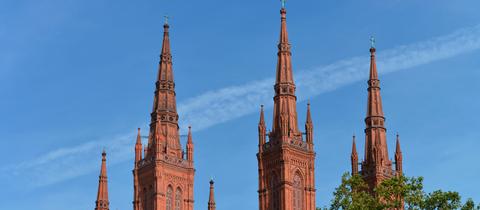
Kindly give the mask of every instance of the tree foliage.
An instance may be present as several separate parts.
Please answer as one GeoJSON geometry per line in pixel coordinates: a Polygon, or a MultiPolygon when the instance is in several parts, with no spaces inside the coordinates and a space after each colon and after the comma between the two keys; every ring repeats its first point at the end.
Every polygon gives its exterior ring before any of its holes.
{"type": "Polygon", "coordinates": [[[468,199],[462,206],[461,198],[458,192],[436,190],[430,193],[425,193],[423,189],[423,177],[404,177],[406,176],[395,177],[385,180],[372,191],[369,191],[368,186],[364,181],[361,176],[357,175],[352,176],[346,172],[342,177],[342,181],[333,194],[333,198],[330,207],[323,210],[380,210],[400,208],[403,205],[406,210],[452,210],[456,209],[463,210],[480,210],[480,205],[476,206],[472,199],[468,199]]]}

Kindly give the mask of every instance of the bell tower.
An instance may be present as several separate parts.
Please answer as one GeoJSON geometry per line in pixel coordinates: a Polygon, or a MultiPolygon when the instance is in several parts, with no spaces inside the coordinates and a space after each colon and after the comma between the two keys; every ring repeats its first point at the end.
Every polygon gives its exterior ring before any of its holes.
{"type": "Polygon", "coordinates": [[[144,149],[141,142],[140,128],[138,132],[137,140],[135,146],[135,162],[133,171],[134,183],[134,197],[133,202],[134,210],[192,210],[194,199],[193,195],[194,177],[195,170],[193,163],[193,144],[191,130],[189,127],[186,151],[182,149],[179,132],[178,117],[176,102],[175,84],[173,75],[172,60],[169,37],[169,25],[165,22],[164,29],[164,33],[157,80],[155,84],[154,100],[147,145],[144,149]]]}
{"type": "Polygon", "coordinates": [[[307,108],[307,113],[304,134],[298,127],[296,103],[297,98],[295,94],[296,88],[293,77],[290,45],[288,39],[286,20],[287,11],[285,7],[285,1],[282,0],[280,40],[278,46],[278,58],[274,91],[275,91],[272,127],[272,131],[267,133],[265,123],[263,106],[261,107],[260,116],[260,121],[258,125],[259,139],[259,150],[257,154],[259,175],[259,210],[315,210],[315,186],[314,173],[315,153],[313,149],[313,124],[311,119],[310,104],[307,108]]]}

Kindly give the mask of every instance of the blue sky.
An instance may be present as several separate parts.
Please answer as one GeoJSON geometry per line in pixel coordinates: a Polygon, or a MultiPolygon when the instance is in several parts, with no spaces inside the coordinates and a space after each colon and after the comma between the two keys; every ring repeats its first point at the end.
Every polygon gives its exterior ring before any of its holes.
{"type": "MultiPolygon", "coordinates": [[[[111,210],[131,209],[133,152],[134,136],[137,127],[145,128],[149,120],[162,33],[163,15],[171,15],[171,38],[177,95],[184,133],[186,124],[193,124],[194,132],[196,174],[195,191],[195,209],[206,209],[209,177],[215,177],[218,209],[240,210],[257,208],[257,164],[256,160],[258,108],[261,103],[266,105],[267,124],[271,126],[272,89],[279,29],[279,1],[246,0],[242,1],[185,1],[147,0],[143,1],[53,0],[0,0],[0,82],[0,187],[0,209],[76,210],[94,208],[102,147],[108,150],[108,170],[111,210]]],[[[473,0],[452,1],[448,0],[401,0],[379,1],[291,0],[287,2],[289,35],[293,50],[294,73],[298,82],[300,124],[304,124],[307,99],[311,102],[315,130],[317,205],[323,206],[328,204],[342,174],[350,169],[351,135],[356,132],[361,158],[363,154],[363,120],[365,116],[370,34],[376,37],[384,110],[387,118],[388,140],[392,157],[395,132],[401,135],[405,174],[412,176],[425,176],[425,190],[443,189],[459,191],[462,195],[480,201],[478,151],[480,144],[479,100],[480,78],[480,2],[473,0]]]]}

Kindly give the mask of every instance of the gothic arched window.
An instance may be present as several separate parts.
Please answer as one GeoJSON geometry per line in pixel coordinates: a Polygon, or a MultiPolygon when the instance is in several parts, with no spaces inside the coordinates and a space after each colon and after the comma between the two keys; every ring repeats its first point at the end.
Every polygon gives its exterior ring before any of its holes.
{"type": "Polygon", "coordinates": [[[171,186],[169,186],[167,187],[166,198],[166,210],[172,210],[172,202],[173,190],[171,186]]]}
{"type": "Polygon", "coordinates": [[[175,210],[182,210],[182,192],[180,188],[178,188],[176,189],[175,198],[175,210]]]}
{"type": "Polygon", "coordinates": [[[277,187],[278,189],[278,179],[275,173],[272,173],[270,180],[269,187],[271,200],[270,202],[271,210],[276,210],[280,209],[279,200],[279,193],[277,187]]]}
{"type": "Polygon", "coordinates": [[[303,188],[302,179],[299,173],[296,173],[293,179],[293,210],[302,210],[303,208],[303,188]]]}

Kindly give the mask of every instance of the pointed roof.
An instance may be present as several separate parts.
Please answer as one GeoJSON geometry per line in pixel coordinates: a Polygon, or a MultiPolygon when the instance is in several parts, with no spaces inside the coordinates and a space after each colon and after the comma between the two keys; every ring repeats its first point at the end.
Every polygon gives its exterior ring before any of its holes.
{"type": "Polygon", "coordinates": [[[274,106],[274,119],[272,125],[273,127],[272,132],[277,135],[286,135],[290,134],[295,135],[299,135],[296,105],[296,98],[295,93],[296,89],[293,76],[291,56],[291,51],[288,36],[286,20],[286,10],[284,7],[280,10],[281,18],[281,25],[280,38],[278,46],[278,52],[277,54],[278,58],[276,72],[276,79],[274,89],[275,89],[274,106]],[[283,130],[283,132],[279,131],[283,130]]]}
{"type": "Polygon", "coordinates": [[[380,82],[378,78],[378,74],[377,69],[375,55],[376,49],[372,47],[370,50],[371,55],[370,70],[368,84],[369,85],[368,90],[368,95],[367,114],[367,118],[372,117],[382,117],[382,119],[384,115],[383,112],[382,101],[380,93],[380,82]]]}
{"type": "Polygon", "coordinates": [[[400,154],[402,153],[400,143],[400,137],[398,133],[396,136],[397,137],[396,140],[396,152],[394,153],[399,154],[400,154]]]}
{"type": "Polygon", "coordinates": [[[166,150],[172,149],[173,153],[178,157],[182,157],[182,148],[181,148],[178,130],[178,117],[176,101],[175,85],[173,73],[172,58],[169,35],[169,24],[165,23],[163,27],[164,29],[163,40],[159,66],[154,97],[153,109],[151,115],[149,142],[148,146],[149,148],[148,155],[157,154],[157,150],[163,147],[166,150]],[[161,124],[166,126],[158,126],[161,124]],[[165,128],[165,131],[160,130],[165,128]],[[167,144],[169,145],[167,149],[167,144]]]}
{"type": "Polygon", "coordinates": [[[190,125],[188,128],[187,145],[188,144],[193,144],[192,136],[191,127],[190,125]]]}
{"type": "Polygon", "coordinates": [[[216,209],[216,205],[214,195],[214,182],[212,178],[210,181],[210,188],[209,197],[208,206],[208,210],[214,210],[216,209]]]}
{"type": "Polygon", "coordinates": [[[385,119],[383,111],[380,89],[380,81],[378,77],[375,54],[376,50],[374,46],[374,40],[372,37],[372,46],[370,49],[370,68],[369,73],[368,88],[367,111],[365,121],[366,128],[365,129],[365,151],[364,155],[365,157],[362,163],[362,171],[365,171],[364,177],[368,184],[372,187],[381,182],[386,176],[393,176],[392,163],[389,158],[385,124],[385,119]]]}
{"type": "Polygon", "coordinates": [[[280,37],[278,47],[278,62],[276,80],[276,84],[283,83],[294,83],[292,70],[291,63],[291,54],[287,28],[286,17],[287,10],[283,7],[280,12],[281,14],[281,26],[280,37]]]}
{"type": "Polygon", "coordinates": [[[162,48],[161,53],[161,59],[160,63],[163,64],[159,70],[158,81],[163,80],[172,81],[172,83],[174,79],[173,77],[172,62],[172,58],[170,45],[169,34],[169,27],[168,23],[165,23],[163,27],[164,27],[164,31],[162,48]]]}
{"type": "Polygon", "coordinates": [[[102,161],[100,173],[99,178],[99,182],[97,196],[96,205],[95,210],[107,210],[109,209],[108,188],[107,174],[106,165],[106,154],[105,150],[103,150],[102,155],[102,161]]]}
{"type": "Polygon", "coordinates": [[[310,107],[310,103],[308,103],[307,106],[307,111],[306,124],[310,124],[314,123],[312,121],[310,107]]]}
{"type": "Polygon", "coordinates": [[[136,141],[136,145],[142,145],[141,136],[141,131],[140,133],[141,129],[139,127],[138,129],[136,141]]]}
{"type": "Polygon", "coordinates": [[[352,149],[351,156],[354,157],[358,157],[358,154],[356,148],[356,137],[357,136],[353,135],[352,145],[352,149]]]}
{"type": "Polygon", "coordinates": [[[259,124],[259,125],[264,126],[265,126],[264,111],[264,105],[261,105],[260,117],[259,124]]]}

